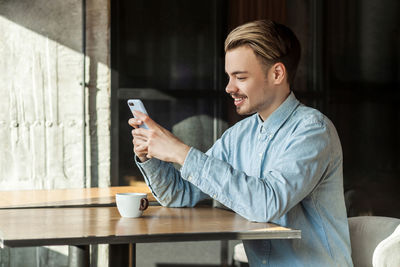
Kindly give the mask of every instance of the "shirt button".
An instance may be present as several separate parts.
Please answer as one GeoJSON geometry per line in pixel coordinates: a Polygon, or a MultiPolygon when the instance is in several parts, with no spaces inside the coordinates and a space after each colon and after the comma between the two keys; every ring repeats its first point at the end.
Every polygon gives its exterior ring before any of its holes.
{"type": "Polygon", "coordinates": [[[215,194],[211,197],[214,199],[216,199],[217,195],[215,194]]]}
{"type": "Polygon", "coordinates": [[[259,153],[259,155],[261,158],[263,154],[261,153],[259,153]]]}
{"type": "Polygon", "coordinates": [[[190,175],[189,176],[187,180],[190,181],[191,181],[193,177],[190,175]]]}
{"type": "Polygon", "coordinates": [[[263,259],[262,264],[267,264],[267,262],[268,261],[264,260],[263,259]]]}

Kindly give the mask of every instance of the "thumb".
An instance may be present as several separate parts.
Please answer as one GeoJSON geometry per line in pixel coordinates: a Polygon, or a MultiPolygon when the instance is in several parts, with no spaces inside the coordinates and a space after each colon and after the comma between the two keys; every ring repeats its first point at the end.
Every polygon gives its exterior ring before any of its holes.
{"type": "Polygon", "coordinates": [[[136,118],[140,120],[144,123],[146,123],[146,124],[149,128],[153,128],[158,125],[155,121],[154,121],[146,114],[136,110],[132,112],[135,117],[136,118]]]}

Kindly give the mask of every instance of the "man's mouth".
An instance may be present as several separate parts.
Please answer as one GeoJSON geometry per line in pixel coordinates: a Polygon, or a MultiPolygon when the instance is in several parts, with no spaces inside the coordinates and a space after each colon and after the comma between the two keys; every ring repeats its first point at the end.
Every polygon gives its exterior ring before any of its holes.
{"type": "Polygon", "coordinates": [[[234,100],[234,104],[235,106],[239,106],[243,103],[246,98],[247,97],[242,96],[240,97],[236,96],[232,96],[234,100]]]}

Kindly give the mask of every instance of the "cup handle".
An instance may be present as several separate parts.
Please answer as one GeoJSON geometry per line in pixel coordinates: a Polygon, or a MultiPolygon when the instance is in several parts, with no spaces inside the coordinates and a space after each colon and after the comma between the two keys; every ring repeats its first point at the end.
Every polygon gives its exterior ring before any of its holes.
{"type": "Polygon", "coordinates": [[[149,202],[147,198],[142,198],[140,201],[140,205],[139,210],[140,210],[142,211],[147,209],[149,205],[149,202]]]}

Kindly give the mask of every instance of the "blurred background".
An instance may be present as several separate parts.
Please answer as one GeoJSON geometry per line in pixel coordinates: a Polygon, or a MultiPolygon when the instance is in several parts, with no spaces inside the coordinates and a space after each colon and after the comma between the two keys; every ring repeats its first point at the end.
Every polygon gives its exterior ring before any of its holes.
{"type": "MultiPolygon", "coordinates": [[[[302,45],[302,57],[292,90],[302,102],[320,110],[333,121],[341,138],[344,158],[344,182],[348,216],[369,215],[400,217],[400,155],[400,113],[397,104],[400,99],[400,2],[396,0],[280,0],[205,0],[199,1],[177,0],[67,0],[63,1],[25,0],[0,0],[0,164],[0,190],[99,187],[143,183],[143,178],[134,164],[130,128],[127,122],[131,115],[125,101],[130,98],[141,98],[152,118],[189,144],[205,152],[225,130],[243,117],[237,116],[231,101],[224,91],[225,85],[223,42],[230,30],[243,23],[258,19],[268,18],[287,25],[296,33],[302,45]]],[[[138,245],[138,255],[149,255],[153,262],[137,263],[141,266],[189,266],[218,266],[230,261],[232,243],[206,242],[198,244],[161,244],[157,246],[138,245]],[[191,251],[182,256],[184,248],[191,251]],[[228,255],[223,251],[228,247],[228,255]]],[[[67,266],[62,249],[33,248],[0,250],[0,263],[5,266],[23,266],[29,258],[38,266],[67,266]]],[[[96,265],[104,265],[99,259],[96,265]]]]}
{"type": "Polygon", "coordinates": [[[118,125],[118,133],[114,135],[113,144],[118,151],[119,159],[112,157],[113,183],[124,184],[143,179],[136,168],[133,172],[130,141],[129,127],[125,122],[130,116],[125,103],[128,98],[142,98],[149,113],[156,120],[188,143],[204,151],[208,149],[224,130],[242,118],[237,116],[231,102],[223,90],[225,85],[223,41],[229,31],[242,23],[256,19],[269,18],[293,28],[302,45],[302,58],[293,88],[296,95],[302,102],[320,110],[332,120],[337,128],[342,142],[344,157],[344,177],[349,216],[365,214],[400,216],[398,189],[400,185],[399,136],[399,111],[396,105],[399,101],[400,61],[400,2],[391,0],[379,1],[368,0],[350,1],[290,1],[217,1],[211,0],[198,2],[188,1],[137,1],[116,1],[111,17],[112,29],[111,44],[115,45],[111,50],[113,75],[112,80],[112,103],[118,99],[118,109],[112,109],[115,114],[113,125],[118,125]]]}

